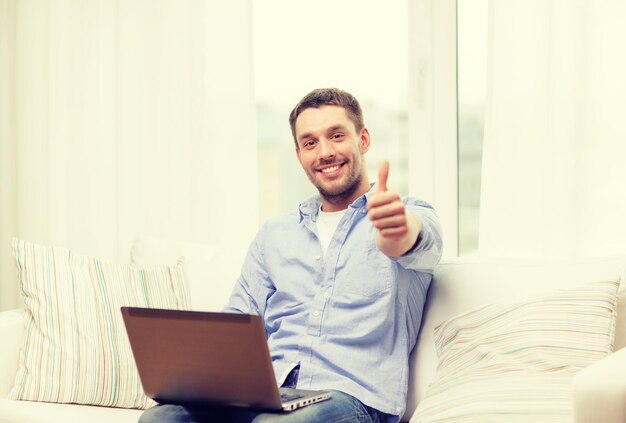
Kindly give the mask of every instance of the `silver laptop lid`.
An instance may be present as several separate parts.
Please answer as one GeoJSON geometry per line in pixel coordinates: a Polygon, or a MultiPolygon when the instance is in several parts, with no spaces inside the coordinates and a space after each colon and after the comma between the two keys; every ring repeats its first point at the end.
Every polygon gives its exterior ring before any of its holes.
{"type": "Polygon", "coordinates": [[[237,314],[122,307],[122,313],[142,385],[146,395],[160,403],[212,403],[273,410],[281,410],[281,401],[267,344],[263,323],[259,316],[237,314]]]}

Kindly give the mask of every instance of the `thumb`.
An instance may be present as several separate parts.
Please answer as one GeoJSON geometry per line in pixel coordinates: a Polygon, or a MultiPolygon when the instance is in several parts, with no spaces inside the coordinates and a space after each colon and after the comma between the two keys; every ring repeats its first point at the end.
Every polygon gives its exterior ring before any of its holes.
{"type": "Polygon", "coordinates": [[[387,183],[389,171],[389,163],[387,160],[383,160],[380,165],[379,167],[377,192],[383,192],[387,191],[387,183]]]}

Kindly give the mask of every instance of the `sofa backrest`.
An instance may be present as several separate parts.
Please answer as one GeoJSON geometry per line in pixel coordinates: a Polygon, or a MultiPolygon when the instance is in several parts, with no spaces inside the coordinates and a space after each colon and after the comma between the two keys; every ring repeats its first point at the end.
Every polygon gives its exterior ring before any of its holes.
{"type": "Polygon", "coordinates": [[[24,321],[24,309],[14,309],[12,310],[0,312],[0,339],[2,344],[0,356],[0,399],[6,397],[13,386],[16,374],[19,364],[19,356],[23,341],[24,321]]]}
{"type": "MultiPolygon", "coordinates": [[[[559,289],[578,286],[588,282],[604,280],[626,279],[626,256],[611,257],[573,261],[521,260],[469,257],[444,259],[439,265],[430,288],[417,345],[411,357],[409,394],[406,415],[411,415],[417,404],[434,378],[438,362],[434,342],[434,329],[442,322],[456,315],[480,306],[496,302],[507,301],[515,302],[537,294],[559,289]]],[[[618,301],[618,319],[615,344],[616,349],[626,346],[626,281],[620,287],[620,297],[618,301]]]]}
{"type": "Polygon", "coordinates": [[[203,311],[221,311],[228,302],[231,292],[240,273],[247,249],[221,248],[200,244],[185,242],[164,240],[151,237],[139,237],[133,244],[131,251],[131,263],[138,266],[174,265],[179,257],[185,257],[185,267],[186,277],[189,282],[192,309],[203,311]]]}

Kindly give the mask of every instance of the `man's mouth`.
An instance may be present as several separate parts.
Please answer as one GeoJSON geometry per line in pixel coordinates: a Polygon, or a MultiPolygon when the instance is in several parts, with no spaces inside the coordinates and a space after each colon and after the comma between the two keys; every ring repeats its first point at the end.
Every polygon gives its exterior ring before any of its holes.
{"type": "Polygon", "coordinates": [[[341,171],[341,168],[347,163],[345,162],[338,162],[340,163],[336,163],[323,165],[317,168],[317,171],[324,175],[324,177],[331,178],[338,176],[341,171]]]}
{"type": "Polygon", "coordinates": [[[338,165],[335,165],[321,169],[319,170],[323,173],[328,174],[332,173],[336,171],[340,168],[341,165],[337,164],[338,165]]]}

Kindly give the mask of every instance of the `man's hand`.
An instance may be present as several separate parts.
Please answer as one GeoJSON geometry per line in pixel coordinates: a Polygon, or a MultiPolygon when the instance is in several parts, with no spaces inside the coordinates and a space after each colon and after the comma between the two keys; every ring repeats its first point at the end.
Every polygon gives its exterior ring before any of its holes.
{"type": "Polygon", "coordinates": [[[367,205],[369,217],[377,231],[376,238],[376,243],[379,249],[385,254],[392,257],[399,257],[408,251],[414,244],[422,228],[422,224],[414,214],[407,213],[399,195],[392,191],[387,191],[387,183],[389,171],[389,161],[383,161],[379,168],[377,192],[370,198],[367,205]]]}

